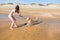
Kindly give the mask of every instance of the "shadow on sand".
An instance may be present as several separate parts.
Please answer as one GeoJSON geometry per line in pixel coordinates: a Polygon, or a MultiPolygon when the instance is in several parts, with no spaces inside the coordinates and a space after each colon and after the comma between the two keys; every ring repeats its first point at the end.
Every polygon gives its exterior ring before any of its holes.
{"type": "Polygon", "coordinates": [[[39,24],[43,22],[42,20],[38,20],[34,21],[31,25],[27,25],[27,23],[25,23],[20,25],[19,24],[17,28],[25,26],[31,26],[39,24]]]}

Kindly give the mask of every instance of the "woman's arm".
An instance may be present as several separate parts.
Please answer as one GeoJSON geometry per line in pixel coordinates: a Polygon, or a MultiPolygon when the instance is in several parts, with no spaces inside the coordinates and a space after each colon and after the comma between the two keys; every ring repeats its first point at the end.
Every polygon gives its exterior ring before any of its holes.
{"type": "Polygon", "coordinates": [[[17,14],[20,16],[21,16],[21,13],[17,14]]]}
{"type": "Polygon", "coordinates": [[[21,16],[21,13],[17,13],[16,15],[21,16]]]}
{"type": "Polygon", "coordinates": [[[19,13],[16,14],[19,16],[21,16],[21,12],[19,10],[19,13]]]}

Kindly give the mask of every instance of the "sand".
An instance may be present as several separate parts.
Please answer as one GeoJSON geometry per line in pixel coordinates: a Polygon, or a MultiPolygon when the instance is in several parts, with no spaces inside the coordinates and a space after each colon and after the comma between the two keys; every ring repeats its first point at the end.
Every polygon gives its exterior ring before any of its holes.
{"type": "Polygon", "coordinates": [[[52,20],[44,21],[44,19],[41,23],[30,26],[23,25],[25,22],[22,20],[17,20],[17,24],[19,27],[18,28],[14,28],[14,30],[13,31],[9,29],[10,25],[9,22],[11,21],[7,20],[0,20],[0,40],[60,40],[60,22],[59,24],[57,20],[57,22],[55,21],[54,23],[54,19],[52,22],[52,20]]]}
{"type": "MultiPolygon", "coordinates": [[[[57,9],[55,8],[55,9],[53,9],[50,7],[51,9],[48,9],[48,7],[46,7],[47,9],[44,9],[43,7],[40,7],[38,6],[39,8],[35,8],[35,6],[33,6],[33,8],[30,6],[29,7],[26,7],[26,6],[21,6],[21,12],[23,16],[30,17],[33,19],[34,17],[37,17],[40,19],[39,21],[43,21],[40,23],[31,26],[27,26],[23,24],[27,21],[22,18],[17,18],[17,25],[19,26],[18,28],[14,28],[14,30],[13,31],[8,28],[10,27],[10,23],[11,23],[10,21],[6,15],[8,15],[8,13],[10,12],[11,9],[14,8],[15,5],[13,6],[13,5],[12,6],[10,5],[9,7],[8,5],[4,5],[3,7],[2,6],[0,6],[0,14],[7,14],[3,16],[4,17],[0,16],[0,40],[60,40],[60,19],[59,18],[60,18],[60,14],[59,13],[60,13],[60,9],[57,8],[57,9]],[[8,6],[7,8],[6,6],[8,6]],[[7,17],[6,19],[5,17],[7,17]]],[[[54,7],[53,7],[54,8],[54,7]]]]}

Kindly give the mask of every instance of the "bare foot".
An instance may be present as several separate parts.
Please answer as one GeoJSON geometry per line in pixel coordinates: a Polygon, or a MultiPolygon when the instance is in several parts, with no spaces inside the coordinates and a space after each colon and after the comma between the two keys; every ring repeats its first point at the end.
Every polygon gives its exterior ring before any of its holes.
{"type": "Polygon", "coordinates": [[[13,30],[12,26],[11,28],[10,26],[10,30],[13,30]]]}
{"type": "Polygon", "coordinates": [[[19,26],[14,26],[16,28],[19,26]]]}

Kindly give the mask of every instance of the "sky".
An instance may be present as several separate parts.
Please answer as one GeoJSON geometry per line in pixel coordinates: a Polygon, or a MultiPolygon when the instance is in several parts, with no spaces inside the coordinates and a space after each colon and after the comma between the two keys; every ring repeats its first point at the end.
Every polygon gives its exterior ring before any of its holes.
{"type": "Polygon", "coordinates": [[[0,0],[0,4],[5,3],[16,3],[27,4],[33,3],[40,4],[38,3],[45,4],[52,3],[56,4],[60,4],[60,0],[0,0]]]}

